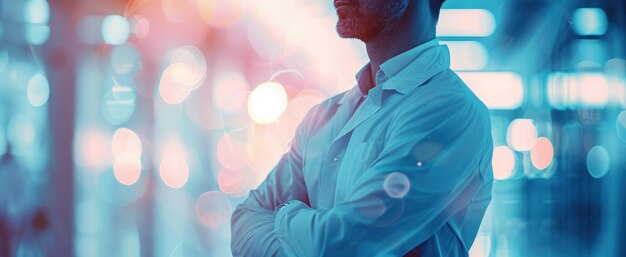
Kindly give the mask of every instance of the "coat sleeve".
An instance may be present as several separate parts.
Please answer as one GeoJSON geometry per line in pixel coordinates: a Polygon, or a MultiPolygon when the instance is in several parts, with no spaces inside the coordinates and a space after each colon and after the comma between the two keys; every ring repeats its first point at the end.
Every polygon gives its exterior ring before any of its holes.
{"type": "Polygon", "coordinates": [[[311,209],[306,204],[295,201],[279,211],[276,216],[275,229],[276,237],[288,256],[401,256],[428,239],[454,215],[468,204],[472,197],[484,182],[480,169],[480,162],[488,152],[491,137],[488,111],[484,106],[469,98],[462,92],[433,92],[419,103],[400,111],[392,122],[383,149],[373,162],[355,182],[353,189],[345,200],[328,209],[311,209]]]}
{"type": "Polygon", "coordinates": [[[232,215],[231,229],[232,233],[231,249],[233,256],[285,256],[274,234],[275,208],[291,200],[298,200],[308,204],[308,196],[302,173],[302,151],[306,142],[309,121],[313,108],[306,116],[298,127],[289,151],[285,153],[269,174],[265,180],[257,189],[250,192],[248,198],[236,208],[232,215]]]}

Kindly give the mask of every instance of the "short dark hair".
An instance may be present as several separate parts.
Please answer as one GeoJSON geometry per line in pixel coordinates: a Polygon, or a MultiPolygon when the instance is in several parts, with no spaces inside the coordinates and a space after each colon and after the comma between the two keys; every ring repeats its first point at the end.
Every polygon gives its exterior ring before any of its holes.
{"type": "Polygon", "coordinates": [[[434,19],[437,20],[439,19],[440,10],[445,0],[429,0],[430,2],[430,9],[434,19]]]}

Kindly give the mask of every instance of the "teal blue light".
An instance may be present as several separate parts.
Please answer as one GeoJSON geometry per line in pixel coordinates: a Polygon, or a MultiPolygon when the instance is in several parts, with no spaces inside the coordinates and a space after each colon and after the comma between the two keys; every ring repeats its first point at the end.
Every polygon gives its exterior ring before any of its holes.
{"type": "Polygon", "coordinates": [[[610,168],[610,156],[608,150],[603,146],[595,146],[588,152],[587,161],[587,165],[588,171],[592,177],[596,178],[600,178],[604,176],[608,172],[610,168]]]}
{"type": "Polygon", "coordinates": [[[105,42],[106,43],[112,45],[120,45],[126,42],[129,36],[130,30],[130,26],[128,22],[124,17],[117,15],[110,15],[105,18],[102,25],[102,36],[105,42]]]}
{"type": "Polygon", "coordinates": [[[577,34],[585,36],[594,35],[604,35],[608,28],[608,20],[606,14],[603,9],[599,8],[580,8],[575,11],[573,17],[573,22],[574,30],[577,34]]]}
{"type": "Polygon", "coordinates": [[[27,3],[25,10],[25,20],[30,23],[42,24],[46,24],[48,22],[50,15],[50,11],[49,6],[47,1],[41,0],[32,0],[27,3]]]}
{"type": "Polygon", "coordinates": [[[50,29],[47,25],[43,24],[29,24],[26,29],[26,38],[28,42],[29,43],[35,45],[41,45],[45,43],[48,39],[50,34],[50,29]]]}

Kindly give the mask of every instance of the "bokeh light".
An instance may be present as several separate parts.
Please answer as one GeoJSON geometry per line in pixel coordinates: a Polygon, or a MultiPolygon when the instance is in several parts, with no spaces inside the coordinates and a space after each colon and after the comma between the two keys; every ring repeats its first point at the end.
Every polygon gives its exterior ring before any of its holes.
{"type": "Polygon", "coordinates": [[[455,36],[478,37],[484,37],[492,35],[496,28],[496,21],[494,15],[489,10],[481,9],[441,9],[440,16],[437,26],[437,36],[455,36]]]}
{"type": "Polygon", "coordinates": [[[132,45],[128,44],[122,44],[124,45],[115,46],[111,53],[111,66],[116,74],[124,74],[136,72],[141,66],[141,58],[139,53],[136,48],[132,45]]]}
{"type": "Polygon", "coordinates": [[[135,92],[133,88],[124,86],[114,85],[106,90],[104,95],[102,105],[103,103],[102,113],[106,121],[113,125],[119,125],[129,120],[132,115],[135,111],[136,107],[135,96],[135,92]]]}
{"type": "Polygon", "coordinates": [[[44,24],[48,22],[50,15],[50,9],[47,1],[43,0],[25,0],[26,4],[25,12],[24,13],[25,17],[25,21],[31,23],[37,23],[44,24]]]}
{"type": "Polygon", "coordinates": [[[509,147],[505,146],[499,146],[494,149],[492,160],[492,163],[494,178],[498,180],[505,180],[511,178],[515,173],[517,166],[517,161],[515,153],[509,147]]]}
{"type": "Polygon", "coordinates": [[[607,78],[604,74],[594,73],[586,73],[578,75],[578,84],[580,99],[580,104],[585,107],[604,107],[608,103],[609,95],[609,87],[607,78]]]}
{"type": "Polygon", "coordinates": [[[458,74],[473,92],[489,109],[506,110],[510,110],[518,108],[523,104],[525,97],[524,85],[520,75],[512,72],[459,72],[458,74]]]}
{"type": "Polygon", "coordinates": [[[217,144],[216,152],[219,163],[223,166],[229,169],[238,170],[244,168],[247,164],[241,160],[241,154],[246,151],[247,145],[232,139],[228,134],[224,134],[217,144]]]}
{"type": "Polygon", "coordinates": [[[76,135],[74,142],[73,153],[74,151],[74,159],[79,166],[94,171],[102,171],[108,166],[110,167],[112,160],[111,152],[110,135],[108,135],[104,132],[100,130],[92,128],[80,130],[76,135]]]}
{"type": "Polygon", "coordinates": [[[141,162],[138,156],[127,152],[123,152],[116,157],[113,167],[114,175],[117,180],[122,184],[127,186],[132,185],[137,182],[140,176],[142,167],[141,162]]]}
{"type": "Polygon", "coordinates": [[[148,19],[142,16],[137,15],[133,15],[130,20],[130,23],[132,34],[134,34],[136,38],[141,39],[143,39],[147,37],[150,31],[150,23],[148,19]]]}
{"type": "Polygon", "coordinates": [[[554,151],[552,142],[548,138],[544,137],[538,137],[535,141],[530,151],[531,159],[532,164],[539,170],[544,170],[552,163],[554,155],[554,151]]]}
{"type": "Polygon", "coordinates": [[[480,70],[484,68],[487,64],[488,60],[488,54],[487,50],[483,44],[479,42],[475,41],[443,41],[439,43],[449,46],[448,47],[450,52],[451,60],[450,68],[454,70],[480,70]]]}
{"type": "Polygon", "coordinates": [[[162,100],[166,103],[172,105],[176,105],[181,103],[186,100],[189,95],[191,91],[186,89],[182,89],[185,87],[178,86],[182,83],[176,80],[184,73],[180,72],[190,71],[181,64],[175,64],[167,67],[163,72],[160,80],[159,87],[159,94],[162,100]]]}
{"type": "Polygon", "coordinates": [[[250,188],[250,186],[253,181],[250,174],[245,170],[242,169],[238,170],[233,170],[223,169],[219,171],[217,177],[217,181],[221,192],[233,196],[237,197],[245,195],[250,188]]]}
{"type": "Polygon", "coordinates": [[[595,146],[590,149],[587,155],[587,168],[590,175],[596,179],[601,178],[606,175],[610,168],[611,164],[611,159],[608,150],[603,146],[595,146]]]}
{"type": "Polygon", "coordinates": [[[175,49],[172,53],[170,59],[170,64],[168,68],[171,69],[172,80],[176,82],[175,85],[184,91],[188,91],[196,89],[202,85],[206,77],[207,69],[207,64],[203,54],[196,46],[186,46],[175,49]]]}
{"type": "Polygon", "coordinates": [[[383,187],[385,191],[390,197],[395,198],[401,198],[405,196],[409,191],[411,187],[411,183],[407,176],[403,173],[399,172],[392,172],[386,177],[383,183],[383,187]]]}
{"type": "Polygon", "coordinates": [[[48,100],[50,92],[48,81],[46,77],[42,74],[35,74],[29,81],[27,87],[27,95],[29,103],[34,107],[38,107],[44,105],[48,100]]]}
{"type": "Polygon", "coordinates": [[[603,9],[599,8],[579,8],[574,12],[573,17],[573,28],[576,33],[580,35],[586,36],[591,35],[601,35],[605,34],[608,28],[608,20],[606,14],[603,9]]]}
{"type": "Polygon", "coordinates": [[[101,31],[104,42],[111,45],[119,45],[124,44],[127,40],[129,36],[130,30],[130,26],[128,21],[124,17],[117,15],[110,15],[105,18],[102,23],[101,31]]]}
{"type": "Polygon", "coordinates": [[[517,151],[526,151],[530,150],[533,144],[537,137],[537,129],[532,119],[514,119],[509,125],[507,129],[507,144],[513,149],[517,151]]]}
{"type": "Polygon", "coordinates": [[[178,154],[171,153],[164,156],[161,161],[159,167],[159,173],[162,180],[166,185],[172,188],[177,189],[182,187],[186,184],[189,177],[189,168],[187,162],[183,157],[178,154]]]}
{"type": "Polygon", "coordinates": [[[33,146],[37,137],[36,131],[33,123],[31,118],[24,115],[18,114],[10,119],[8,124],[7,133],[8,142],[12,145],[13,154],[17,155],[24,154],[27,149],[33,146]]]}
{"type": "Polygon", "coordinates": [[[260,124],[268,124],[273,122],[281,116],[285,111],[287,107],[288,101],[287,95],[285,90],[281,84],[274,82],[267,82],[256,87],[251,93],[248,100],[248,113],[252,120],[260,124]]]}
{"type": "Polygon", "coordinates": [[[50,32],[50,28],[45,24],[29,24],[26,28],[26,39],[29,44],[37,45],[41,45],[45,43],[49,38],[50,32]]]}
{"type": "Polygon", "coordinates": [[[210,191],[204,193],[200,196],[196,202],[195,209],[196,214],[198,218],[202,223],[211,228],[216,228],[224,224],[230,220],[230,215],[232,211],[229,199],[226,195],[220,192],[214,191],[210,191]]]}
{"type": "Polygon", "coordinates": [[[133,155],[138,157],[142,156],[142,144],[140,139],[138,135],[133,131],[127,128],[118,128],[113,135],[111,143],[111,151],[114,158],[124,153],[129,153],[133,155]]]}

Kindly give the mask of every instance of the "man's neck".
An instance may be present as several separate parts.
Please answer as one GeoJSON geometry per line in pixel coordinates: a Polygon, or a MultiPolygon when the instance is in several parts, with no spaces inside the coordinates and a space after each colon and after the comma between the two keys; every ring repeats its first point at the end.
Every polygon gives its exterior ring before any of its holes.
{"type": "Polygon", "coordinates": [[[409,8],[406,12],[414,12],[403,16],[396,24],[387,31],[382,32],[379,36],[365,43],[370,63],[370,68],[372,81],[377,81],[375,77],[382,64],[393,57],[419,45],[435,38],[435,22],[425,19],[415,19],[415,15],[420,15],[413,9],[409,8]]]}

